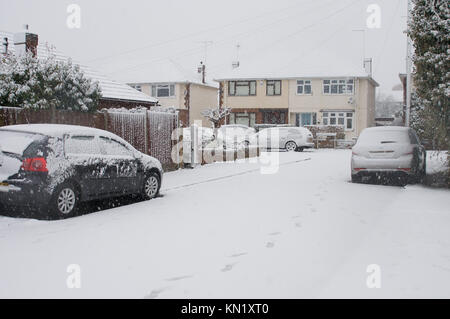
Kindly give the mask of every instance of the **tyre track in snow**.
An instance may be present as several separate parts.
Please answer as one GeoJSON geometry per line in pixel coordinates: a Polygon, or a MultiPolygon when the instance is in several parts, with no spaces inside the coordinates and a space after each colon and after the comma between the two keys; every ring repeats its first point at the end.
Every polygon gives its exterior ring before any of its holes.
{"type": "MultiPolygon", "coordinates": [[[[192,183],[173,187],[165,189],[162,189],[161,192],[165,193],[177,190],[191,187],[199,185],[204,184],[210,183],[222,180],[229,179],[234,177],[241,176],[253,173],[258,172],[262,169],[259,167],[260,168],[250,169],[252,170],[247,170],[237,173],[223,176],[207,179],[206,180],[192,183]]],[[[310,157],[309,158],[293,161],[288,162],[280,164],[279,163],[279,167],[281,167],[299,163],[309,161],[313,158],[310,157]]]]}

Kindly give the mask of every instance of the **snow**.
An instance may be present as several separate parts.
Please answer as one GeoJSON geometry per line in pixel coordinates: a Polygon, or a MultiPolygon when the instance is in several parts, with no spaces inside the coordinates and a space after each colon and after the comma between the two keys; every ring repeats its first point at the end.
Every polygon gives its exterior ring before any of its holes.
{"type": "Polygon", "coordinates": [[[449,169],[448,155],[448,151],[428,151],[427,154],[427,174],[430,174],[429,175],[448,171],[449,169]]]}
{"type": "Polygon", "coordinates": [[[121,78],[125,80],[125,82],[132,84],[144,84],[181,83],[192,83],[203,86],[218,88],[218,83],[208,81],[204,84],[202,81],[202,75],[196,72],[196,66],[192,66],[192,70],[188,70],[176,62],[170,59],[163,59],[155,63],[146,64],[146,67],[134,70],[128,71],[121,75],[121,78]]]}
{"type": "Polygon", "coordinates": [[[315,150],[302,153],[270,153],[279,156],[280,166],[276,174],[260,174],[262,164],[245,162],[213,164],[191,170],[183,170],[165,174],[161,198],[62,221],[48,222],[0,217],[0,297],[117,298],[301,298],[333,297],[380,298],[450,297],[450,236],[449,191],[417,185],[401,187],[349,183],[351,150],[315,150]],[[367,267],[372,264],[380,265],[381,272],[381,289],[370,289],[366,287],[367,267]],[[81,266],[81,289],[67,289],[67,266],[74,264],[81,266]]]}

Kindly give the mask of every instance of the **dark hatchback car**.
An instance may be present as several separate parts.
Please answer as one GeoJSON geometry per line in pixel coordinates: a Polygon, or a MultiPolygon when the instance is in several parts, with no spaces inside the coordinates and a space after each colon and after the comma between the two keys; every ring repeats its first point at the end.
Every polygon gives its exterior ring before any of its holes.
{"type": "Polygon", "coordinates": [[[5,207],[12,206],[19,206],[36,208],[43,213],[42,218],[67,218],[75,215],[79,202],[139,193],[146,199],[151,199],[159,195],[163,174],[163,170],[159,161],[134,149],[131,145],[119,137],[109,132],[87,127],[66,125],[35,124],[0,127],[0,204],[5,207]]]}

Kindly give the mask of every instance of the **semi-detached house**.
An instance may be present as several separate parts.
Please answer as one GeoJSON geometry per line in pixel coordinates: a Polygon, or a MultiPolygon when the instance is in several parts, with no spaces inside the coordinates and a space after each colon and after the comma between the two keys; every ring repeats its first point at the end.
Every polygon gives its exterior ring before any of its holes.
{"type": "Polygon", "coordinates": [[[313,125],[339,125],[344,126],[346,139],[350,140],[357,137],[364,128],[374,126],[375,114],[375,91],[379,84],[370,76],[363,72],[350,74],[346,73],[338,74],[313,74],[285,75],[265,77],[257,74],[251,74],[239,75],[239,70],[235,70],[236,75],[216,79],[220,84],[220,105],[232,108],[232,113],[228,120],[229,123],[243,124],[251,126],[258,124],[289,124],[298,126],[313,125]]]}

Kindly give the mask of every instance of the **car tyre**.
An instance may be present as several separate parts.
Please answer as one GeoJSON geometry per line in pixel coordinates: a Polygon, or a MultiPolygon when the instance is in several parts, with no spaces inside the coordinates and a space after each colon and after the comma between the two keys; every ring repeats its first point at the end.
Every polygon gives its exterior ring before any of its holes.
{"type": "Polygon", "coordinates": [[[76,214],[79,202],[79,194],[76,188],[72,183],[66,182],[67,183],[60,184],[55,190],[49,204],[50,217],[57,219],[64,219],[72,217],[76,214]]]}
{"type": "Polygon", "coordinates": [[[150,200],[158,196],[161,184],[159,175],[156,172],[152,172],[145,178],[142,192],[145,200],[150,200]]]}
{"type": "Polygon", "coordinates": [[[290,141],[286,143],[285,147],[287,152],[293,152],[297,150],[297,146],[295,142],[291,141],[290,141]]]}
{"type": "Polygon", "coordinates": [[[361,183],[362,181],[362,177],[358,175],[352,175],[351,178],[352,183],[361,183]]]}
{"type": "Polygon", "coordinates": [[[303,152],[304,151],[304,147],[300,147],[296,149],[298,150],[296,151],[300,152],[303,152]]]}

